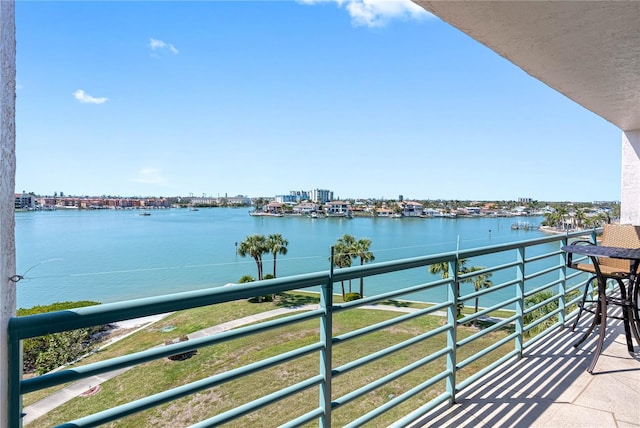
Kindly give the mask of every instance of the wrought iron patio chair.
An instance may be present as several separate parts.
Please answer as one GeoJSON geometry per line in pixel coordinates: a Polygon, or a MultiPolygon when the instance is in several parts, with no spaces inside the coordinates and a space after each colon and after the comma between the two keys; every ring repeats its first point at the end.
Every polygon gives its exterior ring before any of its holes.
{"type": "MultiPolygon", "coordinates": [[[[639,319],[637,307],[631,307],[627,294],[627,290],[623,281],[629,279],[631,267],[629,260],[599,257],[597,262],[605,281],[611,280],[617,281],[620,297],[607,296],[608,302],[622,306],[623,317],[606,315],[610,317],[623,320],[626,334],[629,339],[630,328],[636,339],[640,344],[640,328],[635,321],[639,319]]],[[[605,224],[600,245],[604,246],[624,248],[640,248],[640,226],[613,224],[605,224]]],[[[597,279],[595,267],[592,263],[570,263],[572,268],[594,274],[587,281],[579,307],[579,311],[571,330],[574,331],[584,310],[590,312],[598,318],[594,321],[599,322],[597,287],[597,279]]],[[[576,241],[571,245],[597,245],[587,241],[576,241]]],[[[633,351],[633,344],[627,343],[629,350],[633,351]]],[[[628,290],[636,294],[639,290],[628,290]]],[[[637,272],[640,274],[640,267],[637,272]]],[[[637,298],[632,300],[637,302],[637,298]]]]}

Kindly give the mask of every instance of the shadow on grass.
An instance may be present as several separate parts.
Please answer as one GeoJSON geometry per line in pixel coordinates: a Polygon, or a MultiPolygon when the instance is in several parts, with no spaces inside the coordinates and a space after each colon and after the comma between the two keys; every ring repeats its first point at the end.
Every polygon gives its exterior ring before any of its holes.
{"type": "Polygon", "coordinates": [[[318,295],[289,294],[288,293],[278,294],[273,304],[278,307],[283,307],[300,306],[312,304],[318,304],[320,300],[318,295]]]}
{"type": "Polygon", "coordinates": [[[387,300],[379,302],[380,305],[384,305],[398,307],[409,307],[411,306],[409,302],[398,301],[394,300],[387,300]]]}

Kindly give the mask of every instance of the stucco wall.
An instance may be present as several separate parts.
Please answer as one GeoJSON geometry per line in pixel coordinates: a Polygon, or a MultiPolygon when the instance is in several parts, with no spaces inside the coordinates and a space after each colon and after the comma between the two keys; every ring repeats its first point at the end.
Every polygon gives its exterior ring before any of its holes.
{"type": "Polygon", "coordinates": [[[623,132],[622,137],[622,163],[621,186],[621,223],[630,223],[636,225],[640,225],[640,129],[623,132]]]}
{"type": "Polygon", "coordinates": [[[15,224],[14,211],[15,185],[15,72],[16,68],[15,55],[15,16],[13,0],[1,0],[0,5],[0,312],[0,380],[0,426],[4,427],[8,426],[8,384],[6,380],[8,372],[7,332],[8,318],[15,314],[15,284],[8,278],[14,275],[16,270],[14,228],[15,224]]]}

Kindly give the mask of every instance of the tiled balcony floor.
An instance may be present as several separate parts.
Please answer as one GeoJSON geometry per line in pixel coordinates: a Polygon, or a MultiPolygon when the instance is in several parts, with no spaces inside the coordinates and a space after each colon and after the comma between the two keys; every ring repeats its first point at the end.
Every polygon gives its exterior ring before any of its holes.
{"type": "Polygon", "coordinates": [[[635,352],[631,353],[627,351],[622,321],[609,318],[606,344],[592,375],[585,371],[595,350],[596,332],[577,349],[572,346],[587,326],[583,324],[573,332],[567,328],[550,335],[526,350],[524,358],[518,361],[509,363],[497,370],[484,381],[468,388],[460,393],[454,406],[447,409],[437,409],[412,426],[417,427],[519,427],[564,428],[568,427],[613,428],[640,427],[640,347],[635,343],[635,352]]]}

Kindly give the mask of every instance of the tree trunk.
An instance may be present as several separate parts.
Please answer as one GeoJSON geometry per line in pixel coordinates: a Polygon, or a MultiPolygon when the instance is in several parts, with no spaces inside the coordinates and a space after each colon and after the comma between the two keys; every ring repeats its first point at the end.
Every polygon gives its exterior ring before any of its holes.
{"type": "Polygon", "coordinates": [[[273,277],[276,278],[276,257],[277,257],[275,253],[274,252],[274,256],[273,271],[273,277]]]}

